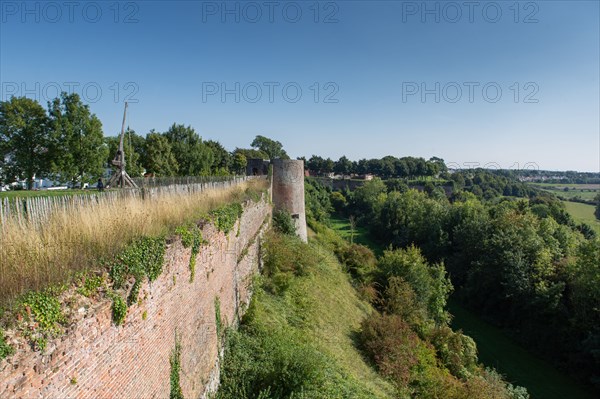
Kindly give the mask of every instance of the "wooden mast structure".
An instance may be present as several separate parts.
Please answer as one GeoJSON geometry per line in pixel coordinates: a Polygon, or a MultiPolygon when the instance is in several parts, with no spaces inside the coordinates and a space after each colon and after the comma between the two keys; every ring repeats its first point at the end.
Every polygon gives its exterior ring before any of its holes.
{"type": "Polygon", "coordinates": [[[116,166],[117,170],[114,172],[106,186],[107,188],[116,187],[124,188],[125,187],[131,187],[135,188],[138,186],[136,184],[127,173],[125,167],[126,165],[124,147],[124,140],[125,130],[126,114],[128,105],[126,101],[125,103],[124,114],[123,119],[119,147],[115,158],[111,161],[112,165],[116,166]]]}

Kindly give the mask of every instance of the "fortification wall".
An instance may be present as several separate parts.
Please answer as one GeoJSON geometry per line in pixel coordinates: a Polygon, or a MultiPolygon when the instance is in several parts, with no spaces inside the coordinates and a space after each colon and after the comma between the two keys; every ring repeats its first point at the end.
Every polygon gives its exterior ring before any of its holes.
{"type": "Polygon", "coordinates": [[[191,250],[183,247],[179,238],[167,244],[163,273],[152,283],[144,283],[140,291],[141,301],[129,308],[124,325],[115,327],[111,319],[111,301],[107,299],[76,309],[79,319],[65,335],[50,342],[44,353],[22,350],[10,358],[0,361],[0,398],[168,398],[170,390],[170,356],[175,347],[176,334],[181,344],[181,387],[185,398],[202,398],[218,386],[219,369],[218,364],[220,345],[217,335],[215,299],[219,297],[221,317],[224,325],[235,323],[250,301],[250,281],[258,267],[260,236],[266,227],[264,222],[270,218],[271,207],[265,200],[258,203],[248,202],[238,223],[227,236],[210,225],[202,227],[202,237],[210,243],[202,246],[197,258],[195,280],[190,282],[189,262],[191,250]]]}

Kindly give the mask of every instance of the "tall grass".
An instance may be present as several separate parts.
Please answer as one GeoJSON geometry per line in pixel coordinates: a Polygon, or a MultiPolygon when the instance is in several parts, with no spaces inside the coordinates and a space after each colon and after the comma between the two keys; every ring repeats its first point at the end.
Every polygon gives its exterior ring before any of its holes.
{"type": "Polygon", "coordinates": [[[209,189],[200,192],[190,193],[180,190],[145,199],[135,196],[113,201],[93,203],[79,209],[54,211],[43,225],[8,220],[2,227],[0,235],[0,306],[6,306],[16,297],[30,290],[39,290],[51,285],[67,282],[77,272],[90,269],[102,268],[100,260],[112,258],[134,239],[143,236],[157,236],[171,231],[177,226],[192,220],[197,220],[211,210],[225,203],[242,200],[247,189],[260,190],[266,188],[266,180],[246,181],[234,187],[209,189]]]}

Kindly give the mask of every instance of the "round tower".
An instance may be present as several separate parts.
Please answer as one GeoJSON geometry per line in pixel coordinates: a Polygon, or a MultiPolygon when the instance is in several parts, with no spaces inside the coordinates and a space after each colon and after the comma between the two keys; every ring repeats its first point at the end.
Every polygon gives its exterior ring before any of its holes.
{"type": "Polygon", "coordinates": [[[272,175],[272,197],[275,210],[287,210],[291,215],[295,223],[297,235],[305,242],[307,242],[307,231],[305,209],[304,182],[304,162],[301,160],[292,160],[276,159],[272,161],[273,168],[272,175]]]}

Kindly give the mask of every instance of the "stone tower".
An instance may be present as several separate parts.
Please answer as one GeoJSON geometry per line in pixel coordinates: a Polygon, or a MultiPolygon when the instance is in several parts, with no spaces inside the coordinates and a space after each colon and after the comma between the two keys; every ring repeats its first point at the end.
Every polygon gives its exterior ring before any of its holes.
{"type": "Polygon", "coordinates": [[[304,162],[301,160],[290,160],[276,159],[272,161],[273,168],[272,181],[272,194],[275,211],[282,209],[289,211],[295,223],[297,235],[305,242],[307,241],[307,231],[305,209],[304,182],[304,162]]]}

